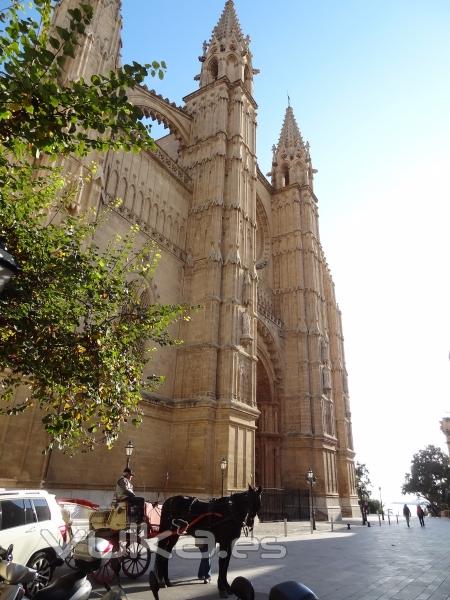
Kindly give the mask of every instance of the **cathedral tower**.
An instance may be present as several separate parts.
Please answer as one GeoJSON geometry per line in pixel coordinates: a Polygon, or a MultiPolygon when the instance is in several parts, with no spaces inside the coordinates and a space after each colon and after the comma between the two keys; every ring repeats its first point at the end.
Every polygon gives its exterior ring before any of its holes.
{"type": "Polygon", "coordinates": [[[345,468],[340,467],[338,451],[338,440],[344,432],[344,422],[350,416],[344,404],[346,388],[340,317],[334,296],[334,287],[320,242],[317,201],[313,188],[313,170],[308,144],[304,143],[291,106],[287,106],[278,145],[273,149],[272,184],[275,189],[272,199],[273,225],[273,253],[274,293],[277,297],[284,326],[286,368],[284,374],[283,429],[284,433],[282,477],[283,485],[289,488],[300,488],[310,465],[317,477],[317,495],[323,498],[327,509],[335,509],[339,496],[345,490],[347,512],[351,512],[349,496],[354,494],[353,483],[351,440],[345,441],[343,449],[345,468]]]}
{"type": "MultiPolygon", "coordinates": [[[[175,397],[181,413],[194,404],[206,415],[213,428],[209,438],[200,450],[206,473],[220,474],[216,467],[222,456],[228,459],[227,489],[239,489],[251,481],[254,471],[253,457],[255,420],[258,414],[255,401],[256,361],[255,349],[256,297],[255,246],[256,216],[256,157],[255,152],[256,104],[251,94],[253,74],[248,38],[243,37],[232,0],[228,0],[202,56],[199,90],[185,97],[186,110],[193,120],[190,143],[180,149],[180,163],[192,178],[194,188],[187,229],[186,251],[188,255],[188,265],[185,271],[185,289],[187,302],[201,307],[181,333],[185,343],[178,353],[175,397]]],[[[192,412],[190,418],[199,418],[192,412]]]]}

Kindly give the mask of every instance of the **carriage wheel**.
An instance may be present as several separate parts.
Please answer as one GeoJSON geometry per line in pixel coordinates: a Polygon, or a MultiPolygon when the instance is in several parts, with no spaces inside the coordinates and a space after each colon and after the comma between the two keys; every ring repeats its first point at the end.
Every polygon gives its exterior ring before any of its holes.
{"type": "Polygon", "coordinates": [[[93,572],[93,576],[97,583],[104,585],[107,584],[111,584],[117,580],[120,569],[120,563],[117,558],[113,558],[108,560],[104,565],[97,570],[93,572]]]}
{"type": "Polygon", "coordinates": [[[122,556],[122,568],[127,577],[134,579],[138,578],[146,572],[150,564],[151,558],[151,554],[148,548],[143,545],[139,542],[129,542],[127,545],[122,556]]]}

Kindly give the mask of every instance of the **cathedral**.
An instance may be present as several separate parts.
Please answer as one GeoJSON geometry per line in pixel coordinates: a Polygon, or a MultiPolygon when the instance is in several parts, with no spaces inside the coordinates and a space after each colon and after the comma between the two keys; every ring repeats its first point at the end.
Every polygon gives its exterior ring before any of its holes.
{"type": "MultiPolygon", "coordinates": [[[[161,261],[145,293],[147,302],[182,303],[197,306],[190,321],[178,324],[174,333],[184,344],[157,350],[147,370],[166,376],[157,393],[142,398],[143,422],[140,428],[126,429],[114,448],[68,457],[56,451],[43,456],[40,451],[46,444],[37,409],[23,415],[0,418],[0,453],[3,457],[0,487],[43,487],[65,496],[72,494],[100,500],[110,494],[125,462],[125,446],[130,439],[135,449],[131,457],[136,489],[149,499],[178,493],[209,497],[244,489],[249,483],[263,486],[264,490],[308,490],[307,473],[311,467],[315,476],[314,492],[320,518],[359,515],[355,486],[353,441],[342,328],[332,277],[320,242],[317,199],[314,192],[314,170],[308,144],[304,142],[291,105],[287,107],[278,141],[274,140],[272,168],[268,179],[259,171],[256,152],[257,99],[253,98],[253,68],[250,40],[241,29],[233,0],[227,0],[208,43],[204,43],[197,90],[188,91],[180,107],[144,86],[131,90],[128,98],[148,117],[163,123],[171,133],[157,141],[157,151],[134,154],[109,152],[99,160],[97,178],[79,190],[75,209],[81,211],[93,206],[100,210],[113,198],[123,200],[98,232],[98,243],[104,246],[115,233],[126,233],[132,224],[139,224],[141,240],[155,239],[161,250],[161,261]]],[[[120,0],[92,0],[94,18],[75,58],[66,67],[66,77],[71,79],[111,70],[120,62],[121,32],[120,0]]],[[[55,24],[62,23],[77,0],[60,0],[55,13],[55,24]]],[[[73,174],[83,167],[73,158],[65,166],[73,174]]]]}

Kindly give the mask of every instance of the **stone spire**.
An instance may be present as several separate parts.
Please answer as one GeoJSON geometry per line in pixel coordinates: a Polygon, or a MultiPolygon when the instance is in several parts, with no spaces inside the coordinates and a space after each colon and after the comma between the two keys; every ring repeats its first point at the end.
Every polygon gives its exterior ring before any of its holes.
{"type": "Polygon", "coordinates": [[[289,103],[286,111],[278,145],[273,147],[273,155],[272,170],[270,174],[272,178],[272,185],[277,189],[296,183],[300,185],[308,185],[312,187],[312,176],[316,171],[312,168],[309,150],[309,144],[304,142],[294,115],[292,108],[289,103]]]}
{"type": "Polygon", "coordinates": [[[286,153],[298,153],[298,151],[305,152],[305,146],[291,106],[289,105],[286,110],[285,116],[278,144],[277,150],[286,153]]]}
{"type": "Polygon", "coordinates": [[[233,0],[227,0],[224,9],[220,18],[212,33],[211,40],[215,39],[220,41],[232,37],[233,35],[239,40],[243,40],[243,36],[234,5],[233,0]]]}
{"type": "Polygon", "coordinates": [[[252,68],[252,55],[249,49],[250,38],[243,35],[236,12],[233,0],[227,0],[225,6],[217,24],[213,29],[209,43],[203,42],[203,55],[198,58],[202,64],[201,74],[194,79],[200,79],[200,87],[206,86],[223,77],[227,77],[230,82],[242,81],[248,91],[252,94],[253,75],[259,72],[252,68]]]}

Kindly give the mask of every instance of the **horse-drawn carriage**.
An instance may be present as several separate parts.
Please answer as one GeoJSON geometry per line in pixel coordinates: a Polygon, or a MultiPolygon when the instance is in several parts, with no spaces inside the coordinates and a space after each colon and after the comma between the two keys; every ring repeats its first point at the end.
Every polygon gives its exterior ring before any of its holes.
{"type": "MultiPolygon", "coordinates": [[[[121,569],[128,578],[137,578],[144,574],[150,564],[150,551],[147,540],[159,534],[159,527],[161,507],[158,502],[143,502],[141,506],[135,506],[126,501],[115,502],[108,508],[102,508],[88,501],[77,499],[61,499],[60,503],[72,542],[76,542],[85,537],[102,537],[111,543],[111,559],[92,575],[101,583],[110,583],[118,574],[121,569]]],[[[74,566],[70,554],[66,559],[68,566],[74,566]]]]}
{"type": "Polygon", "coordinates": [[[158,535],[160,519],[160,507],[158,502],[144,502],[140,506],[127,501],[120,501],[112,504],[111,508],[98,510],[91,513],[89,521],[89,530],[95,532],[96,537],[101,537],[111,542],[112,546],[112,558],[98,571],[94,575],[98,581],[105,582],[109,581],[122,570],[127,577],[135,579],[144,574],[150,565],[151,553],[147,540],[158,535]]]}
{"type": "Polygon", "coordinates": [[[181,535],[202,536],[208,531],[220,547],[219,560],[218,589],[223,598],[231,591],[227,581],[227,574],[233,543],[241,534],[242,529],[246,531],[253,526],[253,522],[261,507],[261,489],[250,486],[247,491],[234,493],[227,497],[215,498],[205,501],[189,496],[174,496],[167,499],[161,508],[158,503],[137,503],[135,498],[130,502],[118,502],[108,509],[93,509],[89,518],[89,535],[106,539],[111,543],[112,557],[103,567],[94,573],[97,580],[103,583],[110,583],[122,570],[129,578],[137,578],[144,574],[150,565],[151,555],[147,540],[158,537],[158,551],[156,555],[154,579],[158,586],[170,585],[168,573],[168,557],[181,535]]]}

